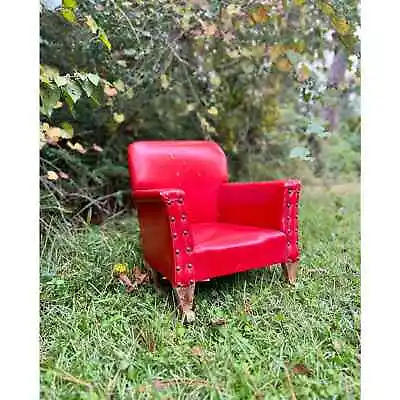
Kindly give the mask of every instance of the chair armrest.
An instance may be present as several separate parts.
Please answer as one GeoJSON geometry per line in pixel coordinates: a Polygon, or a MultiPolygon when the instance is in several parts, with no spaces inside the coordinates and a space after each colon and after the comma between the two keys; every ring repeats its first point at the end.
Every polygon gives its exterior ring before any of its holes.
{"type": "Polygon", "coordinates": [[[297,260],[299,256],[298,241],[298,204],[301,185],[300,181],[296,180],[277,180],[265,182],[228,183],[222,184],[219,191],[218,204],[218,221],[222,222],[266,228],[275,229],[285,233],[288,239],[288,257],[289,261],[293,262],[297,260]]]}
{"type": "Polygon", "coordinates": [[[152,189],[150,190],[135,190],[133,193],[133,199],[136,205],[140,227],[142,245],[146,261],[155,269],[161,273],[174,285],[181,285],[185,286],[189,285],[194,276],[194,268],[191,261],[193,249],[193,240],[190,228],[190,224],[185,205],[185,194],[183,190],[177,189],[162,189],[156,190],[152,189]]]}

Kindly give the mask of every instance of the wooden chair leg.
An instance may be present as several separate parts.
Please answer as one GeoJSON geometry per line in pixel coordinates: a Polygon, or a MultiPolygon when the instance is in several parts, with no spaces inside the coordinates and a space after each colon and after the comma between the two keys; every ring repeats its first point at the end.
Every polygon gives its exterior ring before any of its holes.
{"type": "Polygon", "coordinates": [[[281,264],[285,278],[289,284],[294,285],[296,281],[297,265],[297,263],[292,263],[288,262],[290,263],[283,263],[281,264]]]}
{"type": "Polygon", "coordinates": [[[183,320],[184,322],[191,323],[195,321],[195,314],[193,310],[192,311],[193,305],[195,287],[194,283],[186,287],[178,287],[174,288],[175,293],[178,301],[179,308],[182,314],[183,320]]]}

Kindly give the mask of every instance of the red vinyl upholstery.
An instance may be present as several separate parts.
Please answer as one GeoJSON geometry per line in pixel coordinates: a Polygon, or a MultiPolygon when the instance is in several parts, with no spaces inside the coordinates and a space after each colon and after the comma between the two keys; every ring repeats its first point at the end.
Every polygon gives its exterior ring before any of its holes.
{"type": "Polygon", "coordinates": [[[128,160],[133,198],[137,208],[144,256],[149,265],[166,277],[175,286],[186,286],[194,282],[279,263],[294,262],[299,259],[298,234],[298,204],[301,184],[296,180],[281,180],[265,182],[239,183],[228,183],[227,161],[222,149],[213,141],[140,141],[130,144],[128,151],[128,160]]]}

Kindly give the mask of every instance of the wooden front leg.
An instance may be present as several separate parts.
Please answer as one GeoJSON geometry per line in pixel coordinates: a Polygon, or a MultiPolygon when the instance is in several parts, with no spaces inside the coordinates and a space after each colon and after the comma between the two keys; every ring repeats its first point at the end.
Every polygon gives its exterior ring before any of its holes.
{"type": "Polygon", "coordinates": [[[288,283],[292,285],[294,285],[296,281],[297,267],[298,262],[293,263],[287,262],[289,263],[283,263],[281,264],[285,278],[288,283]]]}
{"type": "Polygon", "coordinates": [[[193,305],[195,287],[195,283],[188,286],[184,287],[175,287],[174,290],[178,301],[178,305],[183,317],[184,322],[191,323],[195,321],[195,314],[193,310],[192,311],[193,305]]]}

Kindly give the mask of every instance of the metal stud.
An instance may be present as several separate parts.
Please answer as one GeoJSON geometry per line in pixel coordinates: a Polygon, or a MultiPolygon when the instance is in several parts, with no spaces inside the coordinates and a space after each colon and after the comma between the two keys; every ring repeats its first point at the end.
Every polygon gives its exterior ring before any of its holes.
{"type": "Polygon", "coordinates": [[[195,283],[194,282],[194,280],[192,279],[188,282],[191,284],[195,283]]]}
{"type": "Polygon", "coordinates": [[[173,217],[170,218],[171,222],[175,222],[175,217],[171,216],[173,217]]]}
{"type": "Polygon", "coordinates": [[[183,199],[181,198],[179,198],[178,201],[179,204],[183,204],[183,199]]]}
{"type": "Polygon", "coordinates": [[[173,234],[173,238],[176,239],[177,238],[177,234],[175,231],[173,234]]]}
{"type": "Polygon", "coordinates": [[[187,263],[187,268],[190,269],[194,266],[190,263],[188,265],[187,263]]]}
{"type": "Polygon", "coordinates": [[[181,267],[180,266],[176,266],[176,270],[178,273],[181,269],[181,267]]]}
{"type": "Polygon", "coordinates": [[[186,230],[184,230],[183,233],[184,236],[187,236],[188,235],[188,231],[186,230]]]}
{"type": "Polygon", "coordinates": [[[177,255],[180,254],[180,250],[178,249],[176,249],[175,252],[177,255]]]}
{"type": "Polygon", "coordinates": [[[192,249],[190,248],[192,247],[187,247],[186,250],[187,253],[190,253],[192,249]]]}
{"type": "Polygon", "coordinates": [[[184,214],[182,214],[181,218],[183,221],[186,220],[186,215],[184,214]]]}

